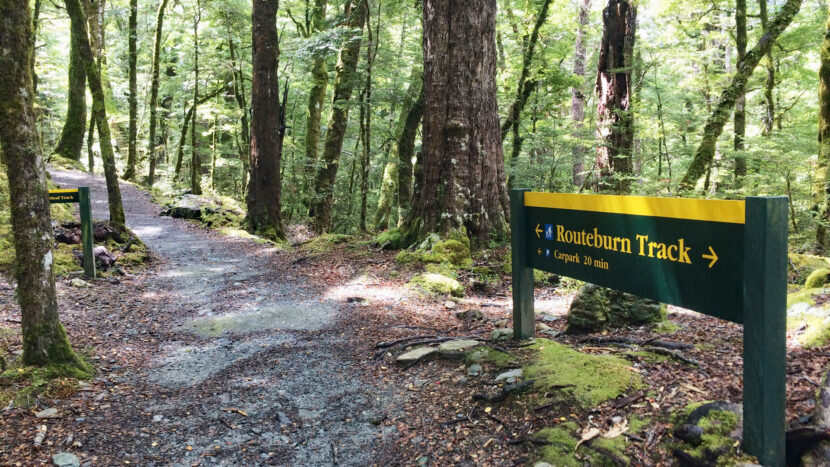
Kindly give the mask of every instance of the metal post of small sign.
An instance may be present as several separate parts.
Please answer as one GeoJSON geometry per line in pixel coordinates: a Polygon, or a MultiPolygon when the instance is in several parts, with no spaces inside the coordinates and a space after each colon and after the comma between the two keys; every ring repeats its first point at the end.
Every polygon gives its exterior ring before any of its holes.
{"type": "Polygon", "coordinates": [[[763,466],[785,466],[786,320],[788,209],[787,197],[748,197],[746,201],[746,215],[743,300],[744,347],[743,358],[743,411],[744,415],[743,440],[744,449],[758,458],[763,466]]]}
{"type": "Polygon", "coordinates": [[[62,189],[49,191],[49,200],[51,204],[79,203],[84,264],[84,275],[90,278],[96,278],[96,271],[94,255],[94,243],[91,212],[91,202],[90,191],[88,187],[80,187],[76,189],[62,189]]]}
{"type": "Polygon", "coordinates": [[[524,193],[530,190],[524,189],[510,190],[511,206],[511,247],[513,302],[513,313],[514,337],[518,339],[528,339],[533,337],[535,331],[534,308],[534,294],[533,269],[528,266],[527,253],[527,233],[525,227],[526,221],[524,201],[524,193]]]}

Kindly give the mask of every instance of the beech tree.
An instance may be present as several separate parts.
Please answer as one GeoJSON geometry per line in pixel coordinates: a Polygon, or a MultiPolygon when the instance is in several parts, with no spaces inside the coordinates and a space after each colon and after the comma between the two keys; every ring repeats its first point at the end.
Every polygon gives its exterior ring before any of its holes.
{"type": "MultiPolygon", "coordinates": [[[[586,56],[587,51],[586,38],[587,33],[586,29],[589,19],[591,0],[581,0],[578,12],[578,26],[574,52],[574,60],[573,73],[581,79],[585,74],[586,56]]],[[[575,139],[580,138],[584,120],[585,96],[581,87],[572,87],[571,116],[574,129],[573,135],[575,139]]],[[[579,144],[575,144],[572,150],[573,159],[572,166],[572,184],[581,188],[584,180],[584,166],[585,148],[579,144]]]]}
{"type": "MultiPolygon", "coordinates": [[[[305,144],[305,165],[303,175],[303,182],[304,192],[308,193],[315,175],[319,152],[321,118],[328,82],[328,74],[325,57],[318,52],[313,59],[311,72],[312,84],[308,99],[306,123],[305,144]]],[[[318,33],[322,31],[326,18],[327,0],[315,0],[307,35],[318,33]]]]}
{"type": "Polygon", "coordinates": [[[8,175],[11,213],[16,259],[15,277],[17,281],[16,297],[20,305],[23,346],[23,362],[28,365],[60,365],[64,370],[88,373],[90,368],[73,351],[59,317],[54,278],[51,221],[44,163],[43,158],[39,156],[37,131],[33,106],[33,83],[31,71],[32,50],[29,2],[10,0],[0,0],[0,43],[4,49],[0,56],[0,115],[0,153],[8,175]]]}
{"type": "Polygon", "coordinates": [[[717,141],[739,97],[744,91],[748,80],[760,61],[791,22],[800,9],[802,0],[788,0],[753,48],[745,55],[744,60],[738,64],[737,71],[730,84],[722,93],[712,113],[709,117],[704,128],[703,136],[693,159],[679,187],[682,191],[692,189],[708,168],[714,157],[717,141]]]}
{"type": "Polygon", "coordinates": [[[81,56],[80,36],[73,34],[70,40],[68,75],[67,112],[59,142],[53,153],[78,162],[81,158],[81,154],[86,128],[86,73],[81,56]]]}
{"type": "Polygon", "coordinates": [[[432,233],[448,236],[456,232],[463,232],[482,246],[492,237],[506,234],[509,208],[496,95],[496,63],[495,24],[496,2],[492,0],[423,0],[424,106],[423,143],[415,171],[415,184],[412,208],[401,228],[405,243],[411,243],[432,233]]]}
{"type": "Polygon", "coordinates": [[[114,155],[111,143],[110,127],[108,122],[104,91],[98,66],[95,62],[93,52],[88,39],[87,26],[85,16],[79,0],[65,0],[65,6],[71,22],[71,33],[80,46],[81,57],[86,71],[90,90],[93,98],[92,113],[97,127],[107,186],[110,221],[116,224],[124,225],[125,219],[114,155]]]}
{"type": "Polygon", "coordinates": [[[130,180],[134,179],[136,174],[137,150],[138,99],[137,76],[137,26],[138,0],[130,0],[129,10],[128,45],[129,104],[128,149],[128,156],[127,165],[123,179],[130,180]]]}
{"type": "Polygon", "coordinates": [[[280,159],[282,150],[282,140],[280,136],[280,106],[279,83],[277,72],[279,52],[276,18],[279,2],[275,0],[254,0],[252,15],[253,71],[252,82],[252,131],[250,161],[250,170],[251,176],[247,197],[248,216],[247,221],[250,230],[273,239],[285,239],[281,215],[280,159]]]}
{"type": "Polygon", "coordinates": [[[828,225],[830,225],[830,183],[828,183],[827,171],[830,166],[830,14],[827,20],[824,37],[821,49],[821,64],[819,72],[819,116],[818,127],[819,153],[816,176],[820,183],[824,184],[820,202],[820,218],[816,231],[816,239],[817,249],[820,254],[825,254],[828,250],[828,225]]]}
{"type": "Polygon", "coordinates": [[[147,185],[152,186],[155,182],[155,174],[157,159],[157,149],[160,145],[156,135],[158,98],[160,82],[160,60],[164,15],[168,0],[161,0],[157,12],[151,76],[151,86],[149,107],[150,113],[148,144],[149,170],[147,185]]]}

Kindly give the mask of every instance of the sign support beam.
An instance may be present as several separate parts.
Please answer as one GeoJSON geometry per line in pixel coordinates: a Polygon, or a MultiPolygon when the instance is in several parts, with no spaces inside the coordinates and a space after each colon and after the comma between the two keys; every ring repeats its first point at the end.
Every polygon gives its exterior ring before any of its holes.
{"type": "Polygon", "coordinates": [[[90,191],[88,187],[79,187],[79,205],[84,263],[84,275],[90,278],[96,278],[96,267],[94,253],[94,242],[92,224],[91,208],[90,191]]]}
{"type": "Polygon", "coordinates": [[[787,197],[747,197],[746,202],[746,216],[743,295],[744,334],[743,375],[743,409],[744,415],[743,444],[746,451],[756,456],[763,466],[785,466],[786,320],[787,262],[787,197]]]}
{"type": "Polygon", "coordinates": [[[511,210],[511,239],[513,306],[514,339],[529,339],[534,337],[535,329],[534,294],[534,284],[533,269],[529,267],[527,255],[527,237],[528,233],[526,224],[525,195],[528,189],[510,190],[511,210]]]}

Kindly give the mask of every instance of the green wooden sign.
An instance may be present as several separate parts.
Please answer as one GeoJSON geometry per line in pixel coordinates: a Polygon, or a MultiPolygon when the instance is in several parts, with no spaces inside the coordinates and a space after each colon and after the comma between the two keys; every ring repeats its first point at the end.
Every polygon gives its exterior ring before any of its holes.
{"type": "Polygon", "coordinates": [[[533,193],[525,190],[512,190],[511,195],[511,214],[513,273],[514,335],[522,340],[534,335],[533,269],[539,269],[672,304],[744,325],[744,448],[766,465],[784,466],[786,264],[787,260],[787,199],[783,197],[755,197],[740,201],[706,200],[624,196],[533,193]]]}
{"type": "Polygon", "coordinates": [[[96,278],[96,269],[94,255],[94,242],[92,225],[91,210],[90,192],[88,187],[80,187],[76,189],[67,189],[49,190],[49,200],[51,204],[79,203],[84,263],[84,273],[88,278],[96,278]]]}

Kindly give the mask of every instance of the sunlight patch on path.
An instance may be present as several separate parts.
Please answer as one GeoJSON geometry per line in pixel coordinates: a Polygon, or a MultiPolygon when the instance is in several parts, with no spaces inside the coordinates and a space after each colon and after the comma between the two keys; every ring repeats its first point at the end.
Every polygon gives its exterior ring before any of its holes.
{"type": "Polygon", "coordinates": [[[206,337],[217,337],[226,333],[247,333],[265,330],[321,330],[329,324],[334,312],[330,306],[316,302],[287,302],[275,304],[260,305],[244,311],[190,320],[183,326],[184,330],[206,337]]]}

